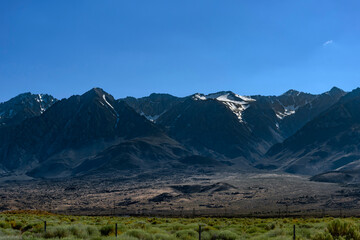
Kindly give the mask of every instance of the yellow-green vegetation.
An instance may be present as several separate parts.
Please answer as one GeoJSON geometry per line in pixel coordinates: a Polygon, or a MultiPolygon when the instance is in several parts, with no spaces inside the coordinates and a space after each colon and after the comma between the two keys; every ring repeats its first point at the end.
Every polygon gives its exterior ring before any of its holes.
{"type": "Polygon", "coordinates": [[[217,240],[254,239],[258,240],[273,239],[292,239],[293,233],[293,225],[296,225],[296,239],[333,240],[333,239],[360,240],[360,218],[344,218],[340,219],[328,218],[269,218],[265,219],[253,218],[167,218],[145,217],[100,217],[55,215],[42,212],[9,212],[0,214],[0,239],[23,239],[27,240],[42,239],[62,239],[66,240],[83,239],[110,239],[133,240],[139,239],[148,240],[168,240],[177,239],[190,240],[199,238],[199,225],[201,225],[201,239],[208,240],[217,240]],[[118,237],[115,239],[115,223],[117,223],[117,233],[118,237]],[[46,221],[47,228],[44,232],[44,221],[46,221]]]}

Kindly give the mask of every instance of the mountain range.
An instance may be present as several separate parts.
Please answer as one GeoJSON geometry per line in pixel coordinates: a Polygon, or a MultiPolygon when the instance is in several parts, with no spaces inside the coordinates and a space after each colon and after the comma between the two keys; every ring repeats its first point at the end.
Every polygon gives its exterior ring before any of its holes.
{"type": "Polygon", "coordinates": [[[346,176],[347,181],[357,179],[357,172],[360,168],[360,88],[348,93],[336,87],[322,94],[312,94],[291,90],[279,96],[242,96],[230,91],[224,91],[206,95],[198,93],[185,97],[177,97],[167,94],[154,94],[141,98],[128,97],[121,99],[116,99],[100,88],[94,88],[83,94],[60,100],[46,94],[21,94],[0,105],[0,176],[25,175],[36,178],[56,178],[129,171],[143,171],[149,169],[168,169],[207,168],[217,172],[229,168],[241,171],[277,171],[314,176],[314,180],[333,181],[332,176],[345,180],[340,176],[346,176]]]}

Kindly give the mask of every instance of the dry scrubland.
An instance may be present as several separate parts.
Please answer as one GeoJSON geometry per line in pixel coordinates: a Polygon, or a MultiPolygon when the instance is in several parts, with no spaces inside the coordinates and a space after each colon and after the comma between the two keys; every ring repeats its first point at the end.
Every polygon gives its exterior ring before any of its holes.
{"type": "Polygon", "coordinates": [[[270,174],[264,173],[244,174],[236,172],[203,173],[195,172],[151,172],[145,174],[121,175],[126,177],[113,178],[107,176],[70,179],[52,180],[6,181],[0,178],[0,211],[27,209],[38,209],[66,215],[133,215],[177,217],[194,217],[193,211],[195,208],[195,216],[257,217],[313,216],[331,215],[335,217],[344,216],[360,216],[360,186],[342,186],[338,184],[309,181],[308,177],[285,174],[270,174]]]}
{"type": "Polygon", "coordinates": [[[292,239],[293,229],[294,224],[296,227],[296,239],[313,239],[317,240],[328,239],[360,239],[360,218],[344,218],[340,219],[330,218],[270,218],[266,219],[252,218],[166,218],[144,217],[99,217],[77,216],[55,215],[43,212],[19,212],[9,212],[0,214],[0,239],[74,239],[123,239],[130,240],[141,239],[148,240],[159,239],[163,240],[174,239],[198,239],[199,225],[202,225],[202,230],[201,239],[222,239],[226,240],[239,239],[292,239]],[[118,237],[115,238],[115,223],[118,223],[118,237]],[[43,220],[47,222],[47,231],[44,233],[44,224],[43,220]]]}

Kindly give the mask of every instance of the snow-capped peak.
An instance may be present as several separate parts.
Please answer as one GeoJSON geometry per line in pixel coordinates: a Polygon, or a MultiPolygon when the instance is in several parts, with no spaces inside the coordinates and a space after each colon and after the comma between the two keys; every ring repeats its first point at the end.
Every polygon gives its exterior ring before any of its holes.
{"type": "Polygon", "coordinates": [[[220,101],[233,102],[235,103],[252,102],[257,100],[251,98],[251,97],[246,96],[242,96],[229,91],[225,92],[219,92],[206,95],[198,93],[194,94],[192,98],[195,100],[200,100],[215,99],[220,101]]]}
{"type": "Polygon", "coordinates": [[[209,99],[215,99],[224,102],[231,102],[239,104],[245,104],[248,102],[252,102],[256,100],[249,97],[243,96],[241,96],[232,92],[220,92],[218,93],[210,94],[206,96],[209,99]]]}
{"type": "Polygon", "coordinates": [[[202,100],[213,99],[223,103],[224,104],[237,116],[240,122],[243,122],[243,118],[242,115],[243,111],[247,109],[249,107],[249,103],[252,102],[256,101],[256,100],[246,96],[241,96],[232,92],[217,92],[219,93],[214,93],[206,95],[197,93],[198,94],[194,94],[192,98],[195,100],[202,100]]]}

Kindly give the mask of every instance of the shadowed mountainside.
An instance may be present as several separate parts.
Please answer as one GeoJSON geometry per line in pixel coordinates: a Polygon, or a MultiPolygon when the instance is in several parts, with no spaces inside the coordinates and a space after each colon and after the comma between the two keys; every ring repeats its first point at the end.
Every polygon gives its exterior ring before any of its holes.
{"type": "Polygon", "coordinates": [[[216,172],[228,167],[249,171],[285,171],[298,174],[319,174],[330,171],[357,169],[360,154],[358,150],[358,120],[359,89],[347,94],[340,89],[334,87],[330,91],[317,95],[290,90],[279,96],[241,96],[229,91],[223,91],[206,95],[197,93],[187,97],[180,98],[166,94],[154,94],[138,99],[130,97],[117,100],[100,88],[95,88],[81,95],[77,95],[59,101],[47,95],[22,94],[0,105],[2,126],[0,130],[0,175],[23,174],[33,177],[66,177],[115,171],[144,171],[148,169],[177,169],[193,167],[198,169],[210,167],[211,171],[216,172]]]}
{"type": "Polygon", "coordinates": [[[327,171],[335,170],[341,168],[346,168],[346,164],[351,164],[355,161],[360,159],[360,113],[359,109],[360,103],[360,89],[356,89],[343,97],[335,104],[308,123],[291,137],[287,139],[282,143],[274,146],[269,150],[268,154],[276,164],[288,172],[294,173],[311,174],[316,174],[327,171]]]}

